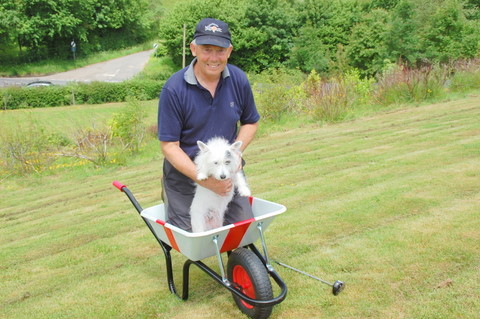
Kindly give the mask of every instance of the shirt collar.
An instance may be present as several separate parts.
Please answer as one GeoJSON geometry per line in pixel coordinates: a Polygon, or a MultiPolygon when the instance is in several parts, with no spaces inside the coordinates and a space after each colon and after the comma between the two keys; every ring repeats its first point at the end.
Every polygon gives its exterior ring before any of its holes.
{"type": "MultiPolygon", "coordinates": [[[[194,69],[193,68],[195,63],[197,62],[197,58],[194,58],[184,74],[184,78],[186,82],[193,85],[197,85],[199,83],[198,82],[194,73],[194,69]]],[[[223,71],[222,70],[222,75],[223,79],[224,79],[230,76],[230,73],[227,65],[223,71]]]]}

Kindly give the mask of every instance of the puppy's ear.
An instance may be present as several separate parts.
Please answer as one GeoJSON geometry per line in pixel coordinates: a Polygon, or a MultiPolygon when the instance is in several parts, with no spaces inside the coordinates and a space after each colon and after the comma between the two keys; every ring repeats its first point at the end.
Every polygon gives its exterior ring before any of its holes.
{"type": "Polygon", "coordinates": [[[197,141],[197,145],[198,145],[200,150],[204,152],[208,152],[209,150],[208,146],[206,144],[201,141],[197,141]]]}
{"type": "Polygon", "coordinates": [[[233,151],[234,150],[238,152],[242,151],[241,150],[241,147],[243,143],[242,141],[238,141],[234,143],[233,143],[231,147],[233,151]]]}

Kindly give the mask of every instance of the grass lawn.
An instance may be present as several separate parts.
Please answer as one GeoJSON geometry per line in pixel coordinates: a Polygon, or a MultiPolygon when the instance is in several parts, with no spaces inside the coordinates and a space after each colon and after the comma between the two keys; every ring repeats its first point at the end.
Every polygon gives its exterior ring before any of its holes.
{"type": "MultiPolygon", "coordinates": [[[[126,103],[108,103],[110,104],[79,105],[60,107],[39,108],[15,110],[15,111],[0,112],[0,123],[3,128],[11,130],[21,126],[30,125],[33,123],[37,124],[47,129],[52,132],[63,132],[67,136],[76,129],[97,125],[107,122],[111,118],[113,114],[121,111],[126,103]]],[[[153,100],[151,101],[145,101],[141,102],[147,111],[148,116],[146,120],[149,124],[155,124],[157,119],[156,116],[158,101],[153,100]]]]}
{"type": "MultiPolygon", "coordinates": [[[[288,299],[273,308],[272,318],[477,318],[480,311],[480,96],[460,100],[387,111],[342,123],[329,125],[304,124],[262,134],[254,141],[245,154],[249,182],[255,196],[283,204],[288,211],[277,217],[266,233],[270,257],[330,281],[343,280],[347,287],[339,296],[333,296],[325,285],[281,267],[275,267],[289,287],[288,299]]],[[[242,317],[228,292],[195,267],[191,271],[189,300],[183,303],[169,293],[162,251],[126,197],[110,184],[115,179],[127,184],[144,208],[160,202],[161,157],[157,142],[151,141],[148,159],[132,161],[129,166],[98,169],[82,167],[52,175],[5,178],[0,185],[0,318],[237,318],[242,317]]],[[[77,110],[73,107],[29,111],[43,113],[52,126],[64,129],[77,110]]],[[[181,282],[182,255],[173,252],[177,282],[181,282]]],[[[204,262],[216,269],[216,258],[208,258],[204,262]]],[[[151,106],[154,121],[155,102],[151,106]]]]}

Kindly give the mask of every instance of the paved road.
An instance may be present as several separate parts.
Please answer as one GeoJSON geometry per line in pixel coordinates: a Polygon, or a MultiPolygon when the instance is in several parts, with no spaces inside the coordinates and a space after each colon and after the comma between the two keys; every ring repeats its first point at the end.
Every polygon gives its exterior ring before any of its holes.
{"type": "Polygon", "coordinates": [[[46,76],[36,77],[6,78],[0,78],[0,86],[26,85],[28,83],[39,80],[44,81],[49,81],[55,84],[65,84],[72,81],[83,82],[99,81],[110,82],[120,82],[131,78],[141,71],[145,66],[149,59],[153,51],[154,50],[149,50],[122,57],[69,71],[46,76]]]}

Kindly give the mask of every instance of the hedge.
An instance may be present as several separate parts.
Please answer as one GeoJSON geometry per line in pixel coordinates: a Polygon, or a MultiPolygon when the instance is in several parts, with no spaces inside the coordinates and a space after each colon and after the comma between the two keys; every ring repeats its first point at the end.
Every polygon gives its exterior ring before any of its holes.
{"type": "Polygon", "coordinates": [[[25,108],[52,107],[79,104],[97,104],[113,102],[125,102],[128,96],[138,100],[148,100],[157,98],[164,83],[163,81],[147,80],[130,80],[122,82],[102,82],[80,83],[70,83],[64,86],[34,87],[9,87],[0,89],[0,93],[1,109],[9,110],[25,108]]]}

